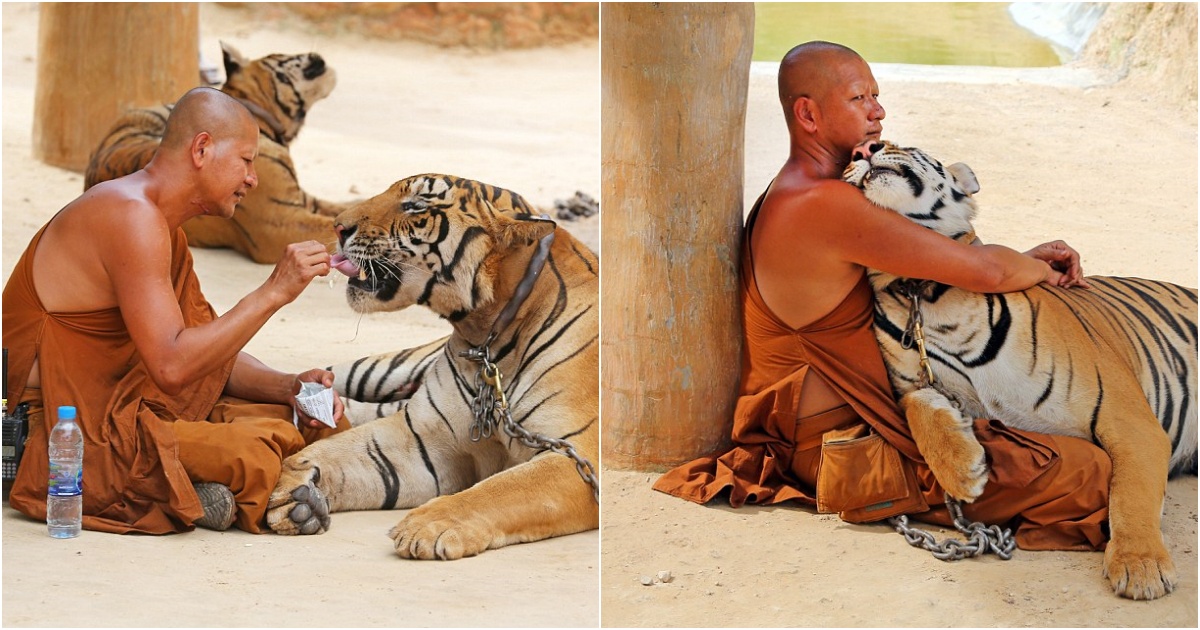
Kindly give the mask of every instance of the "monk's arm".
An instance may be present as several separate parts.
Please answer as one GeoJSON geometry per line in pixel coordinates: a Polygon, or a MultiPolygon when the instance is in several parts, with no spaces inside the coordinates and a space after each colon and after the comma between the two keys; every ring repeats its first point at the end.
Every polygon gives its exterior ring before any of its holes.
{"type": "Polygon", "coordinates": [[[822,222],[829,244],[843,260],[903,277],[926,279],[981,293],[999,293],[1023,290],[1042,282],[1057,284],[1063,275],[1046,262],[1000,245],[973,246],[958,242],[918,225],[895,213],[871,204],[856,188],[842,182],[828,182],[821,188],[822,207],[836,208],[837,220],[822,222]]]}
{"type": "MultiPolygon", "coordinates": [[[[303,411],[296,406],[294,397],[300,391],[300,382],[311,382],[320,383],[327,387],[333,387],[334,373],[321,369],[314,369],[298,374],[287,373],[272,369],[245,351],[239,353],[232,372],[224,389],[225,394],[256,402],[283,404],[293,406],[303,416],[303,411]]],[[[343,412],[343,403],[334,391],[334,420],[339,419],[343,412]]],[[[318,421],[309,419],[309,424],[314,427],[320,426],[318,421]]]]}
{"type": "Polygon", "coordinates": [[[329,256],[323,245],[315,242],[292,245],[264,284],[252,292],[226,313],[213,321],[197,327],[187,328],[173,289],[171,274],[171,232],[164,219],[151,207],[130,209],[111,223],[108,234],[96,235],[112,245],[105,250],[102,261],[111,280],[122,315],[131,336],[151,376],[159,387],[169,394],[177,393],[190,383],[217,369],[238,352],[278,309],[295,299],[314,277],[326,275],[329,270],[329,256]]]}

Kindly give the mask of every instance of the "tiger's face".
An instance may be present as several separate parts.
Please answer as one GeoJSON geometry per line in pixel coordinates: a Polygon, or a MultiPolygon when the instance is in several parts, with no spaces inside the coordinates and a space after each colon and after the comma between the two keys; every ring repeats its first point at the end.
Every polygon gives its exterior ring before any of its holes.
{"type": "Polygon", "coordinates": [[[533,218],[530,206],[518,194],[470,180],[440,174],[423,174],[396,182],[387,191],[352,207],[335,219],[339,249],[331,264],[348,277],[347,299],[351,307],[360,312],[393,311],[415,304],[424,305],[453,323],[471,313],[495,302],[499,278],[514,271],[503,262],[512,251],[531,246],[556,227],[552,221],[533,218]]]}
{"type": "Polygon", "coordinates": [[[899,213],[919,224],[955,239],[971,234],[973,230],[971,223],[977,212],[976,201],[970,196],[979,191],[979,184],[973,172],[966,164],[956,163],[945,167],[919,149],[900,147],[885,140],[855,150],[854,160],[844,171],[842,179],[862,189],[866,197],[875,204],[899,213]]]}
{"type": "Polygon", "coordinates": [[[293,140],[313,103],[329,96],[336,84],[336,73],[318,53],[308,53],[292,55],[272,54],[252,61],[248,60],[230,45],[221,42],[227,79],[221,90],[230,95],[250,102],[265,110],[279,127],[279,136],[275,139],[284,145],[293,140]]]}

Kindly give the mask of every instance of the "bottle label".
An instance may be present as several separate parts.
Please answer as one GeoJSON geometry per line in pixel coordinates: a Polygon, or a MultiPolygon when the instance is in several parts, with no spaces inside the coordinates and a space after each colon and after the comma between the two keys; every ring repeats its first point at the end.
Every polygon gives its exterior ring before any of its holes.
{"type": "Polygon", "coordinates": [[[81,495],[82,467],[58,465],[51,461],[48,490],[48,496],[74,496],[81,495]]]}

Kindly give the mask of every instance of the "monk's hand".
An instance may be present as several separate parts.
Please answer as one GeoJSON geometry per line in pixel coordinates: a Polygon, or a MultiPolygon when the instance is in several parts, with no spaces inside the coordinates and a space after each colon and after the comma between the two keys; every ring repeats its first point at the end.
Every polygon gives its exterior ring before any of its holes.
{"type": "Polygon", "coordinates": [[[316,241],[289,244],[266,283],[274,290],[285,304],[295,300],[314,278],[327,275],[330,270],[330,255],[324,245],[316,241]]]}
{"type": "MultiPolygon", "coordinates": [[[[325,387],[332,389],[334,381],[334,374],[328,370],[318,369],[312,369],[296,375],[291,406],[310,428],[321,428],[327,426],[319,420],[311,417],[299,406],[294,396],[300,392],[302,382],[319,383],[325,387]]],[[[344,416],[344,404],[336,390],[333,390],[333,418],[336,424],[344,416]]]]}
{"type": "Polygon", "coordinates": [[[1051,268],[1052,272],[1048,277],[1046,282],[1053,285],[1063,287],[1074,287],[1091,288],[1084,277],[1079,253],[1063,241],[1057,240],[1042,244],[1026,252],[1026,255],[1047,263],[1051,268]]]}

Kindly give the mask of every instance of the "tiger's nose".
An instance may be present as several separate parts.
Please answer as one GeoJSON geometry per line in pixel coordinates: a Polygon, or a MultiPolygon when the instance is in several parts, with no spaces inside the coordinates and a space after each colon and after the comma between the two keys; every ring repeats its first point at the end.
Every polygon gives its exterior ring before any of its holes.
{"type": "Polygon", "coordinates": [[[884,148],[884,144],[881,142],[870,142],[861,144],[855,147],[852,152],[852,161],[868,159],[874,154],[884,148]]]}
{"type": "Polygon", "coordinates": [[[324,74],[326,67],[325,61],[316,52],[309,55],[309,65],[304,68],[303,72],[305,79],[310,80],[314,79],[324,74]]]}
{"type": "Polygon", "coordinates": [[[334,227],[339,243],[344,245],[347,239],[353,235],[357,231],[357,226],[352,225],[348,227],[338,222],[334,227]]]}

